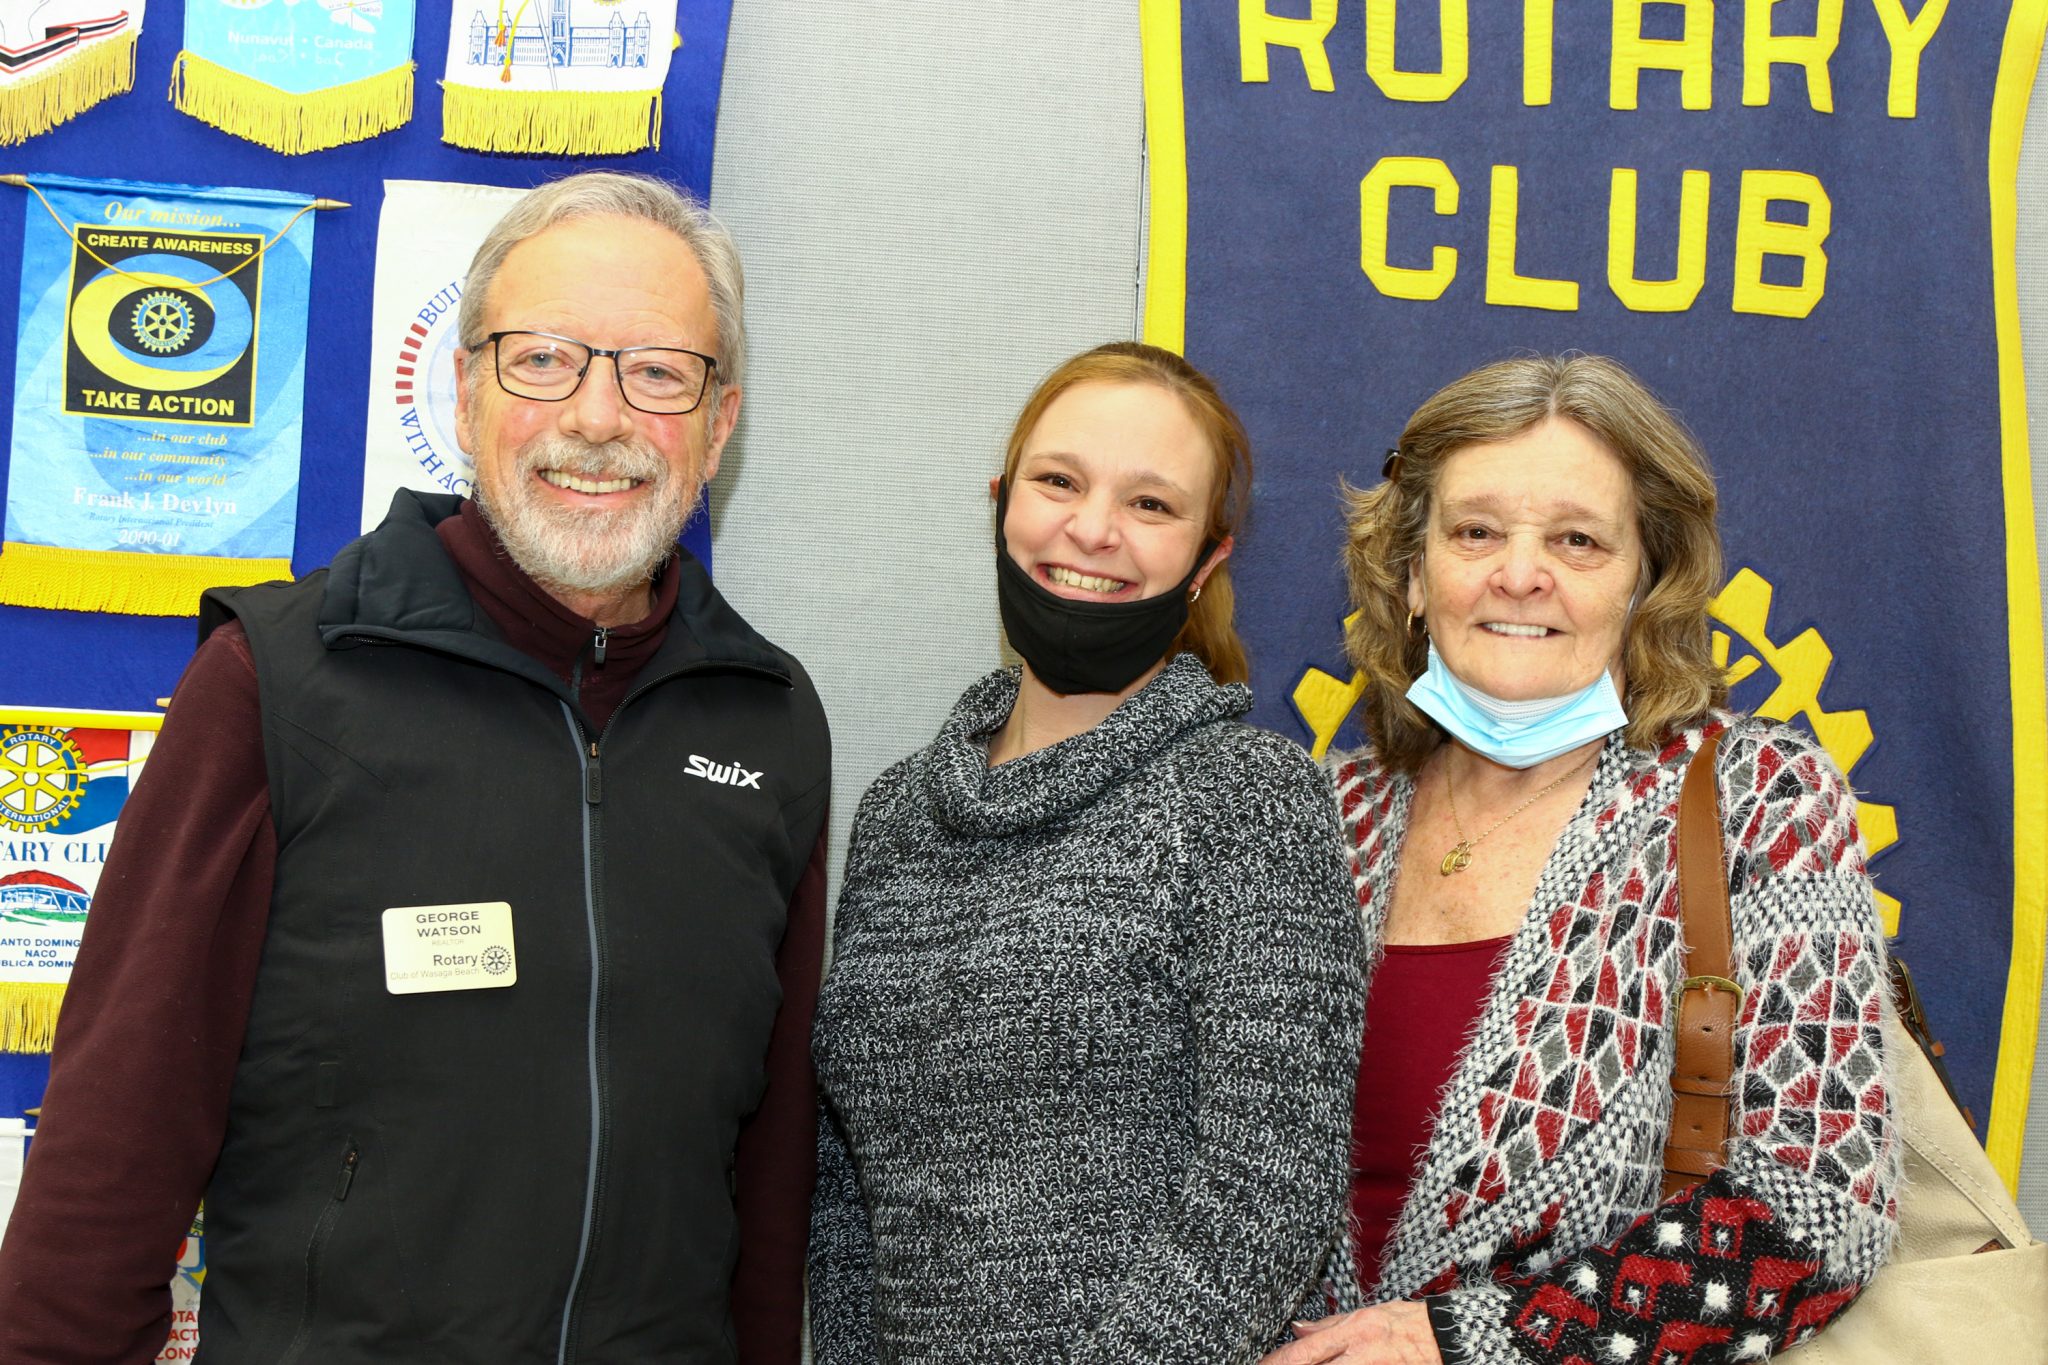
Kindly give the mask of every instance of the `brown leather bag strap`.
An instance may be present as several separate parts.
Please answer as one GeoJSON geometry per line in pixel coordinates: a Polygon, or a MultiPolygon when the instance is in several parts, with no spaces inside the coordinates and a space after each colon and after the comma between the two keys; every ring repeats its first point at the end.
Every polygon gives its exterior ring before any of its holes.
{"type": "Polygon", "coordinates": [[[1680,921],[1685,940],[1687,977],[1680,992],[1675,1036],[1674,1109],[1664,1157],[1666,1196],[1701,1180],[1722,1166],[1731,1125],[1730,1090],[1734,1068],[1733,1035],[1744,993],[1733,977],[1732,935],[1715,764],[1720,732],[1704,741],[1688,766],[1681,788],[1677,838],[1680,921]]]}

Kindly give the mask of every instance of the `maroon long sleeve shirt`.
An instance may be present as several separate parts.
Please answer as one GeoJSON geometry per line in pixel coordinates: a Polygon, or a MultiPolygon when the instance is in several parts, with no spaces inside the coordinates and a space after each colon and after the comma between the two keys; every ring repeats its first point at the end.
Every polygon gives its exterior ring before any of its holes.
{"type": "MultiPolygon", "coordinates": [[[[173,1262],[223,1142],[229,1097],[260,964],[276,862],[254,661],[239,625],[229,624],[207,638],[182,677],[152,755],[122,813],[60,1016],[50,1082],[16,1207],[0,1247],[0,1360],[10,1365],[126,1365],[153,1360],[167,1337],[173,1262]]],[[[824,941],[824,832],[792,896],[778,962],[783,1001],[768,1045],[766,1095],[738,1138],[736,1171],[740,1250],[731,1299],[743,1365],[792,1365],[800,1359],[801,1280],[814,1168],[815,1090],[808,1049],[824,941]]],[[[580,703],[601,728],[663,640],[675,599],[675,575],[662,576],[647,620],[610,631],[604,665],[588,658],[593,625],[557,602],[511,561],[471,502],[437,529],[475,600],[507,640],[569,682],[581,657],[580,703]]]]}

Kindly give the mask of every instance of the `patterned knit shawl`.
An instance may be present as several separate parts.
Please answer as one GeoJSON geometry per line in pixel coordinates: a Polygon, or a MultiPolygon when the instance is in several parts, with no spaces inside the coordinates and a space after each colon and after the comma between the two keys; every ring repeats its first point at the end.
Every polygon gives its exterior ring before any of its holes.
{"type": "MultiPolygon", "coordinates": [[[[1822,751],[1791,728],[1721,715],[1654,754],[1608,739],[1586,796],[1550,856],[1440,1104],[1426,1154],[1390,1240],[1374,1301],[1437,1294],[1469,1360],[1650,1361],[1711,1346],[1691,1361],[1755,1358],[1808,1335],[1851,1299],[1889,1250],[1897,1165],[1879,1040],[1885,956],[1846,785],[1822,751]],[[1727,1169],[1660,1210],[1661,1157],[1672,1110],[1673,1014],[1684,958],[1677,908],[1676,817],[1683,770],[1707,733],[1732,726],[1717,758],[1738,978],[1747,992],[1736,1035],[1736,1126],[1727,1169]]],[[[1370,973],[1376,964],[1415,787],[1362,751],[1327,763],[1349,840],[1370,973]]]]}

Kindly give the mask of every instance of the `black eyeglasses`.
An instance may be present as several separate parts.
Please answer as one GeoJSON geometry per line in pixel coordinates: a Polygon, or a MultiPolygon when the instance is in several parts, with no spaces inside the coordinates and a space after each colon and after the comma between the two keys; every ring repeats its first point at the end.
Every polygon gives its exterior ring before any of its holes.
{"type": "Polygon", "coordinates": [[[677,347],[644,346],[604,349],[562,336],[530,331],[498,331],[483,338],[493,347],[496,375],[501,389],[512,395],[543,402],[563,402],[578,391],[595,357],[609,357],[613,362],[615,378],[624,401],[636,410],[658,415],[685,415],[699,407],[717,363],[714,357],[677,347]]]}

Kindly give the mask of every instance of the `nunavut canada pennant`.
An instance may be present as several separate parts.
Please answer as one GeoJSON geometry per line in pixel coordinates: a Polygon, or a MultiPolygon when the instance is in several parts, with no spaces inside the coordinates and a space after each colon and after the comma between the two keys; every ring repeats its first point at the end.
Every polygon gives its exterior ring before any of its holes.
{"type": "Polygon", "coordinates": [[[46,131],[110,97],[133,89],[136,45],[143,21],[144,0],[0,0],[0,145],[15,144],[46,131]]]}
{"type": "Polygon", "coordinates": [[[171,98],[178,110],[236,135],[288,154],[311,152],[373,137],[409,122],[413,109],[413,0],[187,0],[185,44],[174,65],[171,98]]]}
{"type": "Polygon", "coordinates": [[[204,589],[288,577],[296,521],[313,206],[328,203],[278,191],[212,189],[38,176],[29,183],[50,211],[30,207],[23,248],[11,459],[0,566],[0,603],[82,611],[192,616],[204,589]]]}

